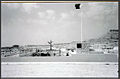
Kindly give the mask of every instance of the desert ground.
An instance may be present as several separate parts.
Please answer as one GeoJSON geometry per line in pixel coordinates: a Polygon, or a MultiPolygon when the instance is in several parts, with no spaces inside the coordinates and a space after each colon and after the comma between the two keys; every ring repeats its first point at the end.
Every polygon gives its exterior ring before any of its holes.
{"type": "Polygon", "coordinates": [[[1,69],[1,76],[4,77],[116,77],[117,79],[118,75],[118,60],[117,55],[113,55],[109,54],[105,55],[101,54],[102,55],[97,55],[93,54],[95,55],[76,55],[69,57],[14,57],[2,58],[1,69]]]}
{"type": "Polygon", "coordinates": [[[2,72],[1,76],[4,77],[116,77],[117,79],[118,75],[118,63],[114,62],[27,62],[29,63],[21,62],[22,63],[16,62],[18,63],[12,62],[13,63],[7,62],[9,63],[2,63],[1,70],[1,74],[2,72]]]}

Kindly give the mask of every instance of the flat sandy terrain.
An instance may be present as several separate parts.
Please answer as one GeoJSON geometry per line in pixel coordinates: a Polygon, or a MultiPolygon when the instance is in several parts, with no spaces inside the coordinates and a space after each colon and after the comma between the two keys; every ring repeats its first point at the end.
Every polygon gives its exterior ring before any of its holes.
{"type": "Polygon", "coordinates": [[[4,77],[116,77],[117,79],[118,75],[118,56],[114,54],[95,54],[85,54],[81,55],[76,55],[68,57],[14,57],[2,58],[1,69],[1,76],[4,77]]]}
{"type": "Polygon", "coordinates": [[[86,62],[26,62],[28,63],[22,62],[5,62],[7,63],[2,63],[1,68],[1,76],[4,77],[116,77],[117,79],[118,75],[118,63],[116,62],[88,62],[90,63],[86,62]],[[107,66],[106,63],[109,63],[107,66]]]}

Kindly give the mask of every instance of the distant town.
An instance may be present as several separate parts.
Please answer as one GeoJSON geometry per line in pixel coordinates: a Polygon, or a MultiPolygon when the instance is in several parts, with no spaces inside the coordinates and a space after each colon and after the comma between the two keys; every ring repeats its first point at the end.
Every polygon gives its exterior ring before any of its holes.
{"type": "Polygon", "coordinates": [[[114,29],[111,30],[106,34],[99,38],[95,39],[91,39],[87,41],[73,41],[69,43],[62,43],[54,44],[54,41],[50,40],[49,42],[48,40],[48,45],[26,45],[22,46],[18,45],[14,45],[10,47],[1,47],[1,57],[47,57],[45,56],[49,57],[64,56],[72,56],[76,54],[118,54],[118,30],[114,29]]]}

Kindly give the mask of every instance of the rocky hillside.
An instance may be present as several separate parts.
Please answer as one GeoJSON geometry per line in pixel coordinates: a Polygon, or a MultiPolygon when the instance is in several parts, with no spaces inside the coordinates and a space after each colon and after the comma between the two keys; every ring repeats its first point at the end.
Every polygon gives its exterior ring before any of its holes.
{"type": "Polygon", "coordinates": [[[92,43],[99,43],[97,44],[101,43],[99,44],[104,43],[102,44],[107,43],[116,43],[117,45],[118,41],[118,30],[110,30],[109,32],[101,37],[96,39],[92,39],[87,42],[92,43]]]}

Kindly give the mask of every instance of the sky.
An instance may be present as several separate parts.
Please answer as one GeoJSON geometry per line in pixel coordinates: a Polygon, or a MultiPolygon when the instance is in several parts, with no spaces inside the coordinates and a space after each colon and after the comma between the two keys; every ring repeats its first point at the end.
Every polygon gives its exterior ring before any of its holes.
{"type": "Polygon", "coordinates": [[[1,3],[1,46],[5,46],[20,45],[39,45],[48,44],[46,43],[50,40],[53,40],[55,44],[56,43],[66,43],[74,41],[83,41],[91,39],[100,37],[105,34],[111,29],[118,29],[118,3],[116,2],[87,2],[85,3],[80,3],[81,5],[81,9],[75,9],[75,3],[1,3]]]}

